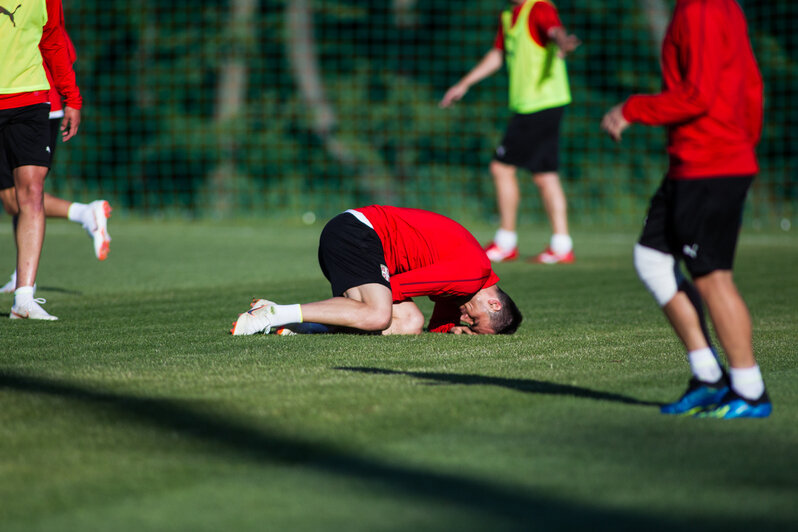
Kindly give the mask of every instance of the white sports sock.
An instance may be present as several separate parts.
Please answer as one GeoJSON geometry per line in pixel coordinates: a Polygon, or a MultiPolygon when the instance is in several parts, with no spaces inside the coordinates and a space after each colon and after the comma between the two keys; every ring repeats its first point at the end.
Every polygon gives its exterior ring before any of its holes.
{"type": "Polygon", "coordinates": [[[14,293],[15,294],[14,301],[14,306],[28,304],[33,301],[33,297],[35,292],[35,286],[24,286],[16,289],[14,293]]]}
{"type": "Polygon", "coordinates": [[[688,352],[687,356],[693,375],[698,379],[704,382],[713,383],[722,377],[722,370],[711,349],[708,347],[688,352]]]}
{"type": "Polygon", "coordinates": [[[89,205],[76,202],[72,202],[68,210],[68,220],[79,223],[85,225],[86,221],[85,219],[89,212],[89,205]]]}
{"type": "Polygon", "coordinates": [[[506,230],[501,228],[497,230],[494,239],[494,243],[501,248],[505,250],[511,250],[517,246],[518,238],[517,233],[514,231],[506,230]]]}
{"type": "Polygon", "coordinates": [[[729,371],[732,389],[738,394],[743,397],[750,400],[755,400],[762,396],[764,389],[764,383],[762,378],[760,369],[757,364],[749,368],[730,368],[729,371]]]}
{"type": "Polygon", "coordinates": [[[273,311],[269,315],[269,319],[273,327],[285,325],[293,323],[302,323],[302,313],[300,304],[291,304],[289,305],[273,305],[273,311]]]}
{"type": "Polygon", "coordinates": [[[569,252],[573,249],[573,245],[572,238],[567,234],[553,234],[550,240],[550,247],[552,251],[557,254],[565,254],[569,252]]]}

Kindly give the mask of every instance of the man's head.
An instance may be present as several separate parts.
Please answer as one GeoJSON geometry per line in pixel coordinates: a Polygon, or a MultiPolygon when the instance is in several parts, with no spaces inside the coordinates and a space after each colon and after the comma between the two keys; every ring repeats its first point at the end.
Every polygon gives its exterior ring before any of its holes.
{"type": "Polygon", "coordinates": [[[460,307],[462,321],[467,324],[474,333],[481,334],[513,334],[517,329],[523,318],[519,310],[511,298],[495,285],[480,290],[468,301],[460,307]]]}

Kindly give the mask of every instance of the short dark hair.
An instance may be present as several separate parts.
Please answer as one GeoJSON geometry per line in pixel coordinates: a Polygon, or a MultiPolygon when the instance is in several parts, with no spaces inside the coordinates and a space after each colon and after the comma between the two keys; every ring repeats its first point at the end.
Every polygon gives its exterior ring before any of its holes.
{"type": "Polygon", "coordinates": [[[515,302],[503,291],[497,285],[497,297],[502,306],[501,310],[491,314],[490,322],[495,334],[500,334],[507,335],[515,333],[522,321],[523,317],[515,302]]]}

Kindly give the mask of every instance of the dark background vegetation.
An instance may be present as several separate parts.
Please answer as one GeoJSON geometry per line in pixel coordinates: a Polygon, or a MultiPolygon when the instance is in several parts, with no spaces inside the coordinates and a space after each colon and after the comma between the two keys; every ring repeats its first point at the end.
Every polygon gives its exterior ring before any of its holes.
{"type": "MultiPolygon", "coordinates": [[[[435,209],[487,220],[494,214],[494,196],[487,165],[507,121],[505,73],[498,74],[474,87],[458,106],[444,111],[436,104],[446,89],[476,63],[492,44],[502,3],[492,0],[396,0],[240,0],[204,2],[168,1],[83,0],[65,5],[67,25],[78,51],[77,74],[86,101],[81,135],[59,152],[50,187],[59,193],[78,197],[104,195],[124,212],[197,216],[295,216],[310,211],[323,218],[357,203],[384,202],[435,209]]],[[[663,130],[635,126],[618,147],[602,135],[597,124],[605,110],[631,93],[657,91],[659,42],[673,3],[661,0],[598,0],[590,2],[557,1],[565,25],[585,43],[568,59],[574,102],[566,115],[561,148],[562,173],[575,222],[618,224],[637,223],[666,167],[663,130]]],[[[760,152],[762,172],[751,196],[749,222],[763,227],[795,221],[798,168],[796,141],[798,109],[789,99],[798,83],[796,4],[791,0],[744,2],[753,42],[766,83],[766,124],[760,152]]],[[[522,221],[543,221],[540,205],[528,179],[523,183],[522,221]]]]}

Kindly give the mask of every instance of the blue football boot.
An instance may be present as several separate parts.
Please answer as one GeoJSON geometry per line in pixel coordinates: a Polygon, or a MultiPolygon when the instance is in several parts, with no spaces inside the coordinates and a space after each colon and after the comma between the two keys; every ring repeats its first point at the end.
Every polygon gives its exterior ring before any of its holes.
{"type": "Polygon", "coordinates": [[[741,418],[768,418],[772,411],[772,405],[766,391],[759,398],[753,401],[743,398],[732,390],[730,390],[718,405],[695,414],[695,417],[706,418],[728,419],[741,418]]]}
{"type": "Polygon", "coordinates": [[[703,410],[717,406],[724,397],[730,390],[729,389],[725,375],[717,381],[713,383],[702,382],[693,376],[690,381],[687,390],[678,401],[664,405],[660,409],[662,414],[679,415],[693,415],[703,410]]]}

